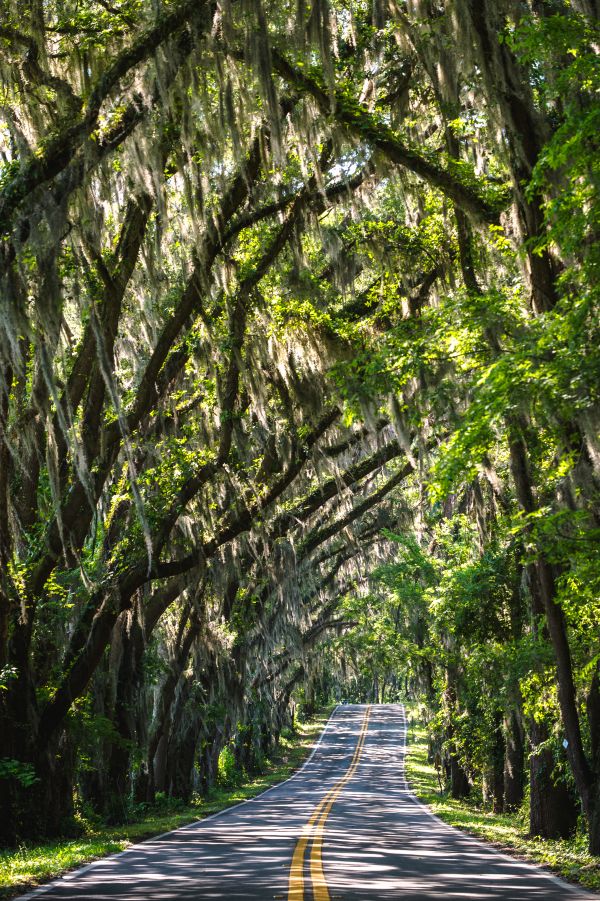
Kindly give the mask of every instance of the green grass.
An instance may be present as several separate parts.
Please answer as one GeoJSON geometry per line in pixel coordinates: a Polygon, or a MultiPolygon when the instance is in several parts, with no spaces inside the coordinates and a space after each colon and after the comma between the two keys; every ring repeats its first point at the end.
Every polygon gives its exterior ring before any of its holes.
{"type": "Polygon", "coordinates": [[[289,738],[283,738],[276,754],[267,762],[263,773],[233,788],[218,787],[208,796],[188,805],[179,803],[159,805],[144,818],[126,825],[109,827],[84,825],[85,834],[77,839],[57,841],[41,845],[23,845],[17,849],[0,851],[0,899],[11,898],[72,869],[104,856],[124,850],[132,844],[177,828],[260,794],[264,790],[284,780],[300,767],[308,755],[330,712],[328,709],[306,723],[299,725],[297,734],[289,738]]]}
{"type": "Polygon", "coordinates": [[[527,837],[527,823],[521,813],[507,814],[495,814],[478,806],[475,802],[454,800],[445,793],[441,795],[435,769],[427,760],[427,734],[424,725],[414,721],[409,731],[408,752],[406,763],[407,779],[416,796],[424,803],[443,821],[490,843],[505,853],[543,866],[571,882],[579,884],[590,890],[600,891],[600,860],[590,855],[587,850],[587,835],[578,835],[568,840],[551,840],[527,837]]]}

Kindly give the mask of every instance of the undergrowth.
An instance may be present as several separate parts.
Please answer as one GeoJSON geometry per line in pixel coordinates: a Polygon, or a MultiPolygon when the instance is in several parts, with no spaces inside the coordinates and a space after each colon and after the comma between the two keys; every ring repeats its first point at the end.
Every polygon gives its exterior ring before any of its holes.
{"type": "Polygon", "coordinates": [[[121,826],[105,826],[92,817],[81,821],[82,835],[75,839],[65,839],[42,844],[24,844],[16,849],[0,850],[0,899],[11,898],[72,869],[104,856],[124,850],[132,844],[180,827],[253,797],[270,787],[288,778],[306,759],[330,712],[326,710],[305,723],[298,724],[296,732],[282,737],[277,751],[270,760],[265,761],[263,772],[238,784],[217,786],[204,798],[197,797],[189,804],[159,796],[155,805],[143,805],[143,815],[131,822],[121,826]]]}
{"type": "Polygon", "coordinates": [[[494,814],[476,799],[457,800],[450,798],[448,791],[441,791],[433,764],[428,762],[427,732],[425,726],[409,714],[408,751],[406,761],[406,774],[409,783],[416,796],[432,810],[441,820],[470,834],[489,842],[502,851],[545,867],[569,881],[577,883],[590,890],[600,892],[600,860],[588,854],[587,845],[588,839],[586,833],[579,833],[567,840],[551,840],[528,836],[528,823],[522,812],[494,814]]]}

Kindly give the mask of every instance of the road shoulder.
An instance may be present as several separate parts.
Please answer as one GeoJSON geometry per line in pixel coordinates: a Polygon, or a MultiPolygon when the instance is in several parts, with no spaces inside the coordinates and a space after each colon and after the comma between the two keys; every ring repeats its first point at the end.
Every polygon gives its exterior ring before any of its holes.
{"type": "Polygon", "coordinates": [[[167,803],[150,810],[145,818],[120,826],[106,826],[82,822],[82,836],[35,845],[24,845],[16,849],[0,849],[0,899],[10,899],[44,885],[57,878],[77,871],[95,861],[124,851],[134,846],[231,808],[254,798],[288,779],[304,765],[310,756],[333,710],[330,706],[299,726],[297,734],[283,743],[276,755],[266,764],[264,772],[251,779],[234,786],[215,789],[207,798],[188,805],[167,803]]]}
{"type": "Polygon", "coordinates": [[[470,836],[517,860],[535,865],[575,886],[600,895],[600,860],[591,856],[587,850],[587,837],[581,834],[569,840],[548,840],[527,837],[527,825],[520,813],[508,814],[494,814],[467,801],[457,801],[440,792],[435,767],[427,761],[427,735],[425,725],[408,712],[409,724],[405,768],[407,781],[416,798],[433,814],[444,823],[459,829],[470,836]]]}

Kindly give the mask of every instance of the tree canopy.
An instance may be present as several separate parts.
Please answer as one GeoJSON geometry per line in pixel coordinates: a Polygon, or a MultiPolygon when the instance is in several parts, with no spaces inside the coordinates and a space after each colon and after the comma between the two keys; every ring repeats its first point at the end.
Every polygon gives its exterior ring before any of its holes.
{"type": "Polygon", "coordinates": [[[600,612],[598,566],[600,454],[599,186],[600,82],[598,0],[352,0],[156,0],[0,0],[0,793],[2,841],[63,832],[81,799],[115,821],[125,816],[132,799],[152,799],[158,790],[182,798],[212,785],[222,748],[232,748],[239,767],[256,767],[289,721],[294,701],[352,693],[358,699],[422,695],[435,718],[433,733],[456,795],[479,781],[496,807],[520,805],[529,771],[532,832],[563,834],[582,805],[593,853],[600,853],[600,612]]]}

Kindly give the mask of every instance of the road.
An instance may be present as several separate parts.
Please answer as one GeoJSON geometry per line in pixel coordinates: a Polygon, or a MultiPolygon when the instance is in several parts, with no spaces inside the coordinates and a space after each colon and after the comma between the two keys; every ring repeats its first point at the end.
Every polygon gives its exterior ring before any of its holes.
{"type": "Polygon", "coordinates": [[[404,776],[405,719],[401,705],[350,705],[336,708],[311,759],[292,779],[237,807],[136,846],[116,856],[106,858],[22,898],[43,897],[44,901],[115,901],[195,901],[201,899],[226,899],[230,901],[335,901],[461,899],[495,899],[499,901],[557,901],[561,899],[595,899],[536,868],[508,858],[439,822],[410,794],[404,776]]]}

